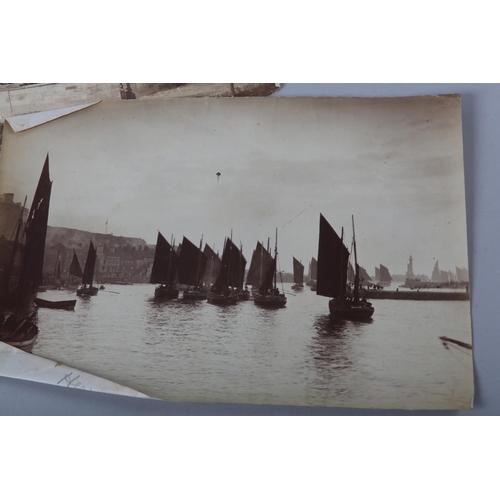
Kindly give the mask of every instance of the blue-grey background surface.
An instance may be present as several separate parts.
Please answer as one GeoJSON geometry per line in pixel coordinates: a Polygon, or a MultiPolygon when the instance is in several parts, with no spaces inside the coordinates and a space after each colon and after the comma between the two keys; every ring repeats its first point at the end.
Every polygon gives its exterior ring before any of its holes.
{"type": "Polygon", "coordinates": [[[381,411],[338,408],[181,403],[171,403],[155,400],[145,400],[74,390],[0,377],[0,415],[353,415],[456,414],[471,415],[500,414],[500,397],[498,386],[500,371],[497,326],[500,322],[500,310],[498,300],[500,286],[499,245],[499,202],[500,170],[496,167],[500,155],[500,85],[494,84],[284,84],[276,96],[361,96],[374,97],[455,93],[462,94],[465,175],[469,252],[469,267],[471,276],[472,314],[476,392],[473,410],[456,412],[411,412],[392,410],[381,411]]]}

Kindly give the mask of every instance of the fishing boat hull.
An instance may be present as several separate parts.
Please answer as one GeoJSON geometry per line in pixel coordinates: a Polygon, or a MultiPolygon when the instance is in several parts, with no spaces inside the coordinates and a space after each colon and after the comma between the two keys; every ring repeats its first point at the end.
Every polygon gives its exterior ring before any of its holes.
{"type": "Polygon", "coordinates": [[[365,320],[371,318],[374,312],[374,308],[370,302],[359,301],[356,305],[352,302],[340,301],[336,299],[332,299],[329,303],[330,314],[335,317],[344,319],[357,320],[365,320]]]}
{"type": "Polygon", "coordinates": [[[0,337],[0,341],[1,341],[11,346],[19,349],[23,351],[28,353],[32,353],[33,347],[37,339],[38,334],[35,335],[35,336],[27,340],[12,341],[2,340],[0,337]]]}
{"type": "Polygon", "coordinates": [[[296,284],[291,287],[293,290],[300,291],[304,289],[304,285],[296,284]]]}
{"type": "Polygon", "coordinates": [[[207,292],[207,299],[208,303],[216,305],[233,305],[238,303],[238,295],[230,295],[218,294],[211,292],[207,292]]]}
{"type": "Polygon", "coordinates": [[[74,310],[76,302],[76,300],[62,301],[50,301],[42,299],[36,298],[35,303],[38,307],[45,308],[55,309],[74,310]]]}
{"type": "Polygon", "coordinates": [[[160,286],[155,289],[154,295],[156,299],[169,300],[173,299],[177,299],[179,295],[179,290],[176,288],[167,287],[163,286],[160,286]]]}
{"type": "Polygon", "coordinates": [[[31,353],[38,336],[38,328],[31,320],[30,318],[19,318],[17,322],[11,327],[2,325],[0,328],[0,341],[29,353],[31,353]]]}
{"type": "Polygon", "coordinates": [[[99,288],[91,286],[93,287],[86,287],[77,289],[76,292],[78,296],[96,296],[98,293],[98,289],[99,288]]]}
{"type": "Polygon", "coordinates": [[[317,283],[313,283],[311,286],[311,291],[317,291],[317,283]]]}
{"type": "Polygon", "coordinates": [[[207,292],[200,291],[186,290],[183,293],[183,298],[184,300],[193,301],[206,300],[207,298],[207,292]]]}
{"type": "Polygon", "coordinates": [[[257,294],[259,295],[254,295],[253,299],[255,304],[263,307],[274,308],[281,308],[286,306],[287,300],[286,296],[284,294],[276,295],[263,295],[257,294]]]}
{"type": "Polygon", "coordinates": [[[241,301],[245,301],[250,300],[251,295],[250,292],[251,291],[245,290],[238,293],[238,300],[241,301]]]}

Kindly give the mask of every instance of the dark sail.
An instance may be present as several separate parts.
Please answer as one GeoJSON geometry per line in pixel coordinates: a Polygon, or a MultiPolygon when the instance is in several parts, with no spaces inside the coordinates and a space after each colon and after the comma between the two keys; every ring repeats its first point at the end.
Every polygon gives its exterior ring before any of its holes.
{"type": "MultiPolygon", "coordinates": [[[[267,273],[269,269],[273,264],[273,260],[274,260],[272,256],[267,249],[263,248],[263,257],[262,272],[262,276],[261,281],[264,280],[267,273]]],[[[276,267],[275,265],[274,270],[276,267]]]]}
{"type": "Polygon", "coordinates": [[[73,250],[73,258],[70,266],[69,273],[72,277],[73,276],[81,278],[83,277],[83,273],[80,266],[75,250],[73,250]]]}
{"type": "Polygon", "coordinates": [[[223,292],[226,286],[240,287],[241,277],[240,270],[242,265],[243,269],[246,264],[246,260],[241,256],[243,263],[240,263],[240,256],[241,254],[237,246],[228,238],[227,238],[222,258],[220,272],[214,284],[214,291],[219,294],[223,292]]]}
{"type": "Polygon", "coordinates": [[[371,278],[368,274],[366,270],[362,267],[360,265],[359,269],[360,273],[360,281],[363,282],[371,282],[371,278]]]}
{"type": "Polygon", "coordinates": [[[2,274],[2,280],[0,284],[0,297],[6,297],[10,291],[10,282],[12,277],[19,278],[19,265],[24,248],[23,248],[20,240],[21,238],[21,232],[23,225],[23,218],[24,204],[20,211],[18,221],[16,227],[16,231],[14,241],[10,242],[5,240],[0,244],[2,247],[2,253],[10,256],[5,266],[5,270],[2,274]]]}
{"type": "Polygon", "coordinates": [[[243,287],[245,275],[246,262],[247,262],[242,252],[242,248],[241,247],[239,251],[238,270],[238,281],[236,287],[241,290],[243,287]]]}
{"type": "Polygon", "coordinates": [[[297,284],[302,284],[303,282],[304,271],[304,267],[296,258],[292,257],[293,259],[293,264],[294,282],[297,284]]]}
{"type": "Polygon", "coordinates": [[[25,245],[20,278],[21,294],[28,292],[30,288],[38,286],[42,284],[42,276],[46,237],[50,198],[52,183],[49,176],[49,159],[47,155],[31,207],[25,227],[25,245]]]}
{"type": "Polygon", "coordinates": [[[324,217],[320,214],[320,227],[318,257],[317,286],[317,294],[329,297],[334,297],[343,296],[346,290],[347,274],[347,268],[349,253],[341,239],[324,217]]]}
{"type": "Polygon", "coordinates": [[[207,258],[203,280],[207,284],[214,284],[220,272],[221,266],[221,259],[206,243],[203,253],[207,258]]]}
{"type": "Polygon", "coordinates": [[[389,282],[389,284],[392,280],[392,278],[387,267],[380,265],[380,281],[383,282],[389,282]]]}
{"type": "Polygon", "coordinates": [[[257,287],[261,285],[261,282],[267,271],[272,262],[272,258],[265,248],[264,248],[260,242],[258,242],[256,248],[253,253],[251,262],[246,282],[247,286],[253,286],[257,287]]]}
{"type": "Polygon", "coordinates": [[[55,275],[55,279],[59,281],[61,278],[61,271],[60,266],[60,262],[58,259],[55,275]]]}
{"type": "Polygon", "coordinates": [[[93,245],[91,241],[89,247],[89,248],[85,265],[83,273],[82,282],[85,285],[92,285],[93,283],[94,272],[96,260],[96,256],[97,256],[95,247],[93,245]]]}
{"type": "Polygon", "coordinates": [[[310,266],[310,272],[311,274],[310,279],[313,280],[317,280],[317,267],[318,263],[316,259],[314,258],[312,258],[310,266]]]}
{"type": "Polygon", "coordinates": [[[268,269],[263,279],[263,280],[262,284],[260,288],[260,293],[263,295],[267,293],[265,292],[272,291],[274,287],[274,283],[273,282],[276,269],[276,258],[273,258],[271,264],[268,269]]]}
{"type": "Polygon", "coordinates": [[[195,286],[199,285],[204,274],[207,258],[205,254],[195,245],[191,241],[184,237],[181,247],[181,250],[178,263],[178,271],[179,283],[189,285],[195,286]]]}
{"type": "Polygon", "coordinates": [[[228,278],[228,285],[237,288],[241,289],[243,286],[244,275],[244,271],[246,266],[246,260],[243,256],[239,248],[228,238],[228,242],[230,247],[230,270],[228,278]]]}
{"type": "Polygon", "coordinates": [[[375,267],[375,279],[376,281],[380,281],[380,269],[377,267],[375,267]]]}
{"type": "Polygon", "coordinates": [[[161,284],[169,284],[174,283],[177,272],[177,263],[178,259],[176,253],[160,232],[159,231],[158,235],[154,258],[150,280],[150,283],[161,284]]]}
{"type": "Polygon", "coordinates": [[[261,256],[262,252],[259,248],[260,244],[259,242],[256,249],[253,252],[248,273],[247,275],[246,284],[248,286],[259,286],[259,275],[261,263],[261,256]]]}

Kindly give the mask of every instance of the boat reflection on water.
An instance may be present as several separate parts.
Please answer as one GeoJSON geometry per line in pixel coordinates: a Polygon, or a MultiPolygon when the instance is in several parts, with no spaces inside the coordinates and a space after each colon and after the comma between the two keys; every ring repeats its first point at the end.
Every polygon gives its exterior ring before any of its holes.
{"type": "Polygon", "coordinates": [[[314,334],[309,345],[311,357],[317,376],[313,384],[314,388],[324,393],[328,392],[330,400],[332,395],[337,396],[340,404],[343,395],[351,392],[349,381],[356,369],[356,365],[353,354],[353,342],[358,336],[363,334],[365,324],[374,321],[370,319],[361,321],[355,321],[334,317],[330,315],[322,315],[316,317],[313,323],[314,334]]]}
{"type": "Polygon", "coordinates": [[[353,320],[349,320],[330,315],[321,315],[316,318],[313,324],[314,329],[320,336],[331,336],[344,337],[350,332],[361,330],[363,325],[370,324],[374,322],[373,318],[369,318],[353,320]]]}

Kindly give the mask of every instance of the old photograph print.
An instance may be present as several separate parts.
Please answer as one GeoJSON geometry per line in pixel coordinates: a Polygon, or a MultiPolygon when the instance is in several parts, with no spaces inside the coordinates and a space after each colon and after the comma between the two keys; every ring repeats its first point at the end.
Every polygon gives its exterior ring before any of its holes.
{"type": "Polygon", "coordinates": [[[157,398],[173,401],[419,409],[458,409],[471,407],[473,392],[473,369],[460,99],[459,95],[388,98],[184,98],[168,100],[107,101],[17,133],[5,122],[0,167],[0,288],[0,340],[23,350],[99,376],[157,398]]]}

